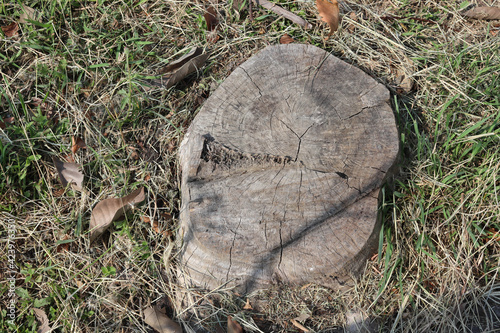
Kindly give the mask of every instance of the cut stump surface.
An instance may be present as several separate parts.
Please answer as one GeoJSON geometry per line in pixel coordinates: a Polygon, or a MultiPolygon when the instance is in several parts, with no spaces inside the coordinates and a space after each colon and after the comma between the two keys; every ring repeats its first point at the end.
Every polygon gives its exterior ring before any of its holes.
{"type": "Polygon", "coordinates": [[[268,47],[238,67],[208,99],[192,123],[181,145],[179,156],[182,170],[182,202],[180,236],[183,241],[180,261],[189,283],[211,289],[224,285],[235,286],[239,292],[250,292],[277,280],[290,283],[310,282],[337,288],[361,270],[377,245],[380,226],[377,216],[379,190],[396,161],[399,148],[398,133],[393,112],[389,104],[389,91],[365,73],[318,48],[310,45],[289,44],[268,47]]]}

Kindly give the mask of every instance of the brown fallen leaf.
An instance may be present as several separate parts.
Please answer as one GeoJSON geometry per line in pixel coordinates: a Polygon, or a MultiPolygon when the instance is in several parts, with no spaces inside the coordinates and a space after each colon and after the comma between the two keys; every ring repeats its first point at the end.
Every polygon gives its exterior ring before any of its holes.
{"type": "Polygon", "coordinates": [[[248,298],[247,298],[245,306],[242,308],[245,310],[251,310],[253,309],[248,298]]]}
{"type": "Polygon", "coordinates": [[[79,138],[81,137],[76,137],[72,136],[72,146],[71,150],[73,153],[74,155],[81,147],[81,149],[85,149],[87,148],[86,144],[83,139],[79,138]]]}
{"type": "Polygon", "coordinates": [[[319,14],[324,22],[326,22],[330,27],[330,32],[328,36],[332,35],[338,29],[339,21],[339,9],[337,0],[317,0],[316,2],[319,14]]]}
{"type": "Polygon", "coordinates": [[[37,330],[37,333],[45,333],[51,331],[52,329],[49,325],[49,320],[47,315],[42,309],[34,308],[33,307],[33,311],[37,320],[41,323],[37,330]]]}
{"type": "Polygon", "coordinates": [[[280,39],[280,44],[287,44],[294,43],[295,41],[290,35],[286,34],[284,34],[280,39]]]}
{"type": "Polygon", "coordinates": [[[292,324],[303,332],[308,332],[310,331],[306,328],[304,326],[294,319],[292,319],[290,320],[292,324]]]}
{"type": "Polygon", "coordinates": [[[210,6],[204,14],[204,16],[206,23],[207,27],[206,27],[208,31],[212,31],[215,30],[219,22],[217,17],[217,13],[214,7],[212,6],[210,6]]]}
{"type": "Polygon", "coordinates": [[[202,48],[195,47],[187,54],[175,61],[171,63],[161,70],[161,73],[166,73],[162,78],[154,80],[149,80],[149,82],[155,85],[164,87],[169,88],[182,80],[187,76],[192,73],[197,71],[201,68],[208,58],[210,54],[208,53],[204,53],[202,48]]]}
{"type": "MultiPolygon", "coordinates": [[[[358,22],[358,20],[357,16],[355,12],[351,12],[349,15],[349,18],[354,22],[358,22]]],[[[355,25],[353,23],[349,23],[347,27],[347,30],[351,33],[353,33],[355,29],[355,25]]]]}
{"type": "Polygon", "coordinates": [[[4,33],[6,37],[13,37],[17,35],[18,33],[19,27],[17,22],[14,22],[6,26],[2,26],[1,29],[4,33]]]}
{"type": "Polygon", "coordinates": [[[237,322],[233,320],[231,316],[228,316],[227,325],[227,332],[230,333],[242,333],[243,331],[242,326],[237,322]]]}
{"type": "Polygon", "coordinates": [[[124,215],[129,208],[145,200],[144,188],[142,187],[137,189],[128,195],[122,198],[111,198],[103,200],[96,205],[92,211],[90,222],[90,244],[97,238],[104,233],[111,224],[114,221],[124,215]]]}
{"type": "Polygon", "coordinates": [[[145,216],[141,216],[141,218],[143,221],[144,222],[150,224],[152,228],[155,232],[163,235],[169,237],[167,236],[171,236],[171,232],[169,231],[161,231],[159,225],[158,220],[154,219],[153,222],[149,217],[145,216]]]}
{"type": "Polygon", "coordinates": [[[233,3],[232,8],[237,11],[241,11],[244,8],[245,0],[233,0],[233,3]]]}
{"type": "Polygon", "coordinates": [[[60,181],[65,188],[69,183],[74,190],[82,191],[83,187],[82,187],[84,176],[80,169],[80,165],[73,163],[61,162],[57,157],[51,157],[58,173],[60,181]]]}
{"type": "Polygon", "coordinates": [[[182,333],[181,327],[167,316],[155,307],[149,307],[144,310],[144,322],[150,326],[158,332],[163,333],[182,333]]]}
{"type": "Polygon", "coordinates": [[[500,7],[479,6],[471,9],[465,12],[463,15],[470,18],[481,20],[499,20],[500,18],[500,7]]]}
{"type": "Polygon", "coordinates": [[[302,313],[302,314],[295,318],[294,319],[295,321],[300,322],[306,322],[304,321],[310,318],[310,315],[306,313],[302,313]]]}
{"type": "Polygon", "coordinates": [[[34,20],[36,19],[35,16],[36,11],[32,8],[25,5],[23,5],[23,11],[20,16],[19,23],[23,23],[21,24],[27,23],[27,20],[34,20]]]}
{"type": "Polygon", "coordinates": [[[70,236],[66,234],[67,235],[64,235],[63,239],[57,242],[58,244],[56,248],[56,252],[59,253],[63,251],[69,251],[70,242],[72,242],[73,241],[70,236]]]}

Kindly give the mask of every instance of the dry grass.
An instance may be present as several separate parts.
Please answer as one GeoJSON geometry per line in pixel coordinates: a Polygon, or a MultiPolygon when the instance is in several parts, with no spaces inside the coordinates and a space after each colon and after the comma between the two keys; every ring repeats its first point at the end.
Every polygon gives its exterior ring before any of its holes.
{"type": "MultiPolygon", "coordinates": [[[[9,284],[4,282],[12,275],[6,253],[0,262],[2,305],[1,330],[37,331],[32,307],[46,311],[52,327],[61,332],[152,332],[142,319],[142,310],[150,303],[166,308],[167,314],[182,322],[186,331],[216,331],[231,314],[250,332],[300,332],[289,320],[307,314],[304,326],[315,332],[337,332],[353,312],[377,322],[381,332],[493,332],[500,329],[500,288],[498,284],[500,216],[499,194],[500,86],[500,45],[497,22],[466,20],[460,13],[461,1],[362,1],[340,3],[343,20],[340,31],[327,40],[328,29],[317,19],[313,1],[275,1],[313,23],[314,28],[306,31],[282,18],[254,6],[255,21],[249,22],[248,11],[234,12],[229,1],[121,1],[104,2],[28,1],[24,4],[37,10],[37,24],[21,24],[19,36],[0,39],[0,118],[7,126],[0,133],[0,219],[3,254],[10,243],[16,250],[16,327],[8,325],[9,284]],[[176,152],[183,135],[203,101],[234,68],[267,45],[276,43],[285,32],[300,42],[314,44],[368,72],[390,88],[401,134],[402,156],[401,173],[386,190],[381,208],[385,221],[378,255],[367,263],[366,272],[351,291],[337,292],[314,285],[291,287],[278,285],[267,291],[251,295],[236,295],[229,290],[201,291],[184,289],[177,281],[176,248],[167,246],[174,243],[180,203],[176,152]],[[124,195],[139,186],[148,188],[148,200],[95,244],[89,245],[88,224],[92,207],[101,199],[124,195]],[[147,79],[158,74],[162,67],[195,46],[209,48],[213,53],[204,69],[171,89],[147,86],[147,79]],[[85,171],[85,193],[61,190],[50,156],[70,156],[71,136],[81,136],[89,147],[73,156],[85,171]],[[209,2],[216,8],[220,21],[217,42],[209,42],[202,15],[209,2]],[[199,301],[196,307],[185,308],[174,302],[178,292],[199,301]],[[15,240],[7,240],[9,226],[15,229],[15,240]],[[157,221],[157,231],[141,217],[157,221]],[[253,310],[242,310],[248,297],[253,310]]],[[[0,26],[19,20],[20,5],[0,4],[0,26]]],[[[499,1],[482,1],[499,7],[499,1]]]]}

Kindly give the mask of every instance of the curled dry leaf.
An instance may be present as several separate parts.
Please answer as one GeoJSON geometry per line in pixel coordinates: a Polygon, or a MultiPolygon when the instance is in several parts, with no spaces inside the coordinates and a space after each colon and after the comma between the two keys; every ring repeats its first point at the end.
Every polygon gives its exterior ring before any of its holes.
{"type": "Polygon", "coordinates": [[[90,241],[91,243],[97,238],[104,233],[111,223],[124,215],[129,208],[145,200],[144,188],[142,187],[137,189],[128,195],[122,198],[112,198],[106,199],[98,203],[93,209],[90,222],[90,241]]]}
{"type": "Polygon", "coordinates": [[[149,307],[144,310],[144,319],[145,323],[152,327],[155,331],[162,333],[182,333],[181,327],[167,316],[155,307],[149,307]]]}
{"type": "Polygon", "coordinates": [[[212,31],[215,30],[219,22],[217,17],[217,13],[213,6],[210,6],[206,11],[204,14],[205,22],[206,20],[207,29],[208,31],[212,31]]]}
{"type": "Polygon", "coordinates": [[[187,54],[175,61],[171,63],[160,72],[165,74],[161,79],[153,80],[149,80],[149,82],[155,85],[164,87],[169,88],[179,82],[183,79],[190,74],[199,70],[203,65],[209,57],[209,53],[204,53],[202,48],[195,47],[187,54]]]}
{"type": "Polygon", "coordinates": [[[80,148],[82,149],[86,149],[87,146],[86,145],[84,141],[84,140],[79,137],[76,137],[72,136],[72,147],[71,149],[74,155],[80,148]]]}
{"type": "Polygon", "coordinates": [[[241,326],[238,322],[234,321],[231,316],[228,316],[227,325],[227,332],[230,333],[242,333],[243,331],[242,327],[241,326]]]}
{"type": "Polygon", "coordinates": [[[48,317],[45,312],[41,309],[35,308],[33,308],[33,311],[37,319],[40,323],[40,325],[37,330],[37,333],[44,333],[48,332],[52,330],[50,326],[49,325],[49,321],[48,317]]]}
{"type": "Polygon", "coordinates": [[[290,35],[286,34],[284,34],[280,39],[280,44],[287,44],[294,43],[295,41],[290,35]]]}
{"type": "Polygon", "coordinates": [[[324,22],[326,22],[330,27],[330,31],[329,36],[333,34],[338,28],[339,22],[339,9],[337,0],[317,0],[316,2],[319,14],[324,22]]]}
{"type": "Polygon", "coordinates": [[[19,27],[17,22],[14,22],[6,26],[2,26],[1,29],[4,33],[6,37],[13,37],[17,35],[18,33],[19,27]]]}
{"type": "Polygon", "coordinates": [[[59,178],[63,186],[66,187],[69,183],[74,190],[82,191],[83,187],[82,187],[84,176],[80,169],[80,165],[73,163],[63,162],[56,158],[57,157],[52,157],[55,166],[59,176],[59,178]]]}
{"type": "Polygon", "coordinates": [[[499,20],[500,18],[500,7],[496,7],[480,6],[481,7],[476,7],[465,12],[463,15],[470,18],[481,20],[499,20]]]}

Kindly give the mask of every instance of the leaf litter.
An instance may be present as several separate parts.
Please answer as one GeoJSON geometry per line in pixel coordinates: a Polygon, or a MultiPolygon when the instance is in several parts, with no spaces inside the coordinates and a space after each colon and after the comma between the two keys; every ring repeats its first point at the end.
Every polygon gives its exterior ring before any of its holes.
{"type": "Polygon", "coordinates": [[[145,200],[144,188],[142,186],[123,198],[110,198],[99,202],[92,211],[90,222],[90,243],[92,243],[107,230],[110,225],[121,217],[132,207],[145,200]]]}
{"type": "Polygon", "coordinates": [[[294,43],[295,41],[291,36],[285,33],[280,39],[280,44],[287,44],[294,43]]]}
{"type": "Polygon", "coordinates": [[[179,324],[178,324],[171,319],[165,314],[155,307],[150,306],[144,310],[144,322],[150,326],[156,331],[160,333],[182,333],[182,330],[179,324]]]}
{"type": "Polygon", "coordinates": [[[46,333],[52,330],[52,329],[49,324],[49,320],[47,315],[44,310],[37,308],[33,308],[33,313],[34,311],[35,316],[40,323],[40,325],[37,330],[37,333],[46,333]]]}
{"type": "Polygon", "coordinates": [[[227,332],[230,333],[242,333],[243,331],[242,327],[237,321],[233,320],[231,316],[228,316],[227,319],[227,332]]]}
{"type": "Polygon", "coordinates": [[[149,80],[148,82],[154,85],[169,88],[181,81],[185,78],[190,74],[198,71],[203,65],[209,57],[211,55],[208,52],[204,53],[202,48],[198,47],[195,47],[190,50],[190,52],[173,62],[166,66],[160,73],[165,74],[159,79],[149,80]]]}
{"type": "Polygon", "coordinates": [[[84,176],[80,169],[82,169],[80,165],[75,163],[63,162],[55,157],[51,157],[58,173],[60,181],[65,188],[70,184],[74,190],[82,191],[83,189],[82,183],[83,185],[84,176]]]}
{"type": "Polygon", "coordinates": [[[12,22],[12,23],[6,26],[2,26],[1,29],[7,38],[8,37],[14,37],[18,35],[19,27],[17,22],[12,22]]]}
{"type": "Polygon", "coordinates": [[[462,14],[466,17],[479,20],[500,20],[500,7],[479,6],[471,9],[462,14]]]}
{"type": "Polygon", "coordinates": [[[317,0],[316,3],[319,14],[322,20],[328,24],[330,28],[330,32],[327,36],[331,36],[334,32],[338,30],[339,22],[339,9],[337,0],[317,0]]]}
{"type": "Polygon", "coordinates": [[[86,144],[83,139],[79,138],[81,137],[76,137],[72,136],[72,145],[71,150],[73,154],[77,154],[75,153],[80,149],[85,149],[87,148],[86,144]]]}

